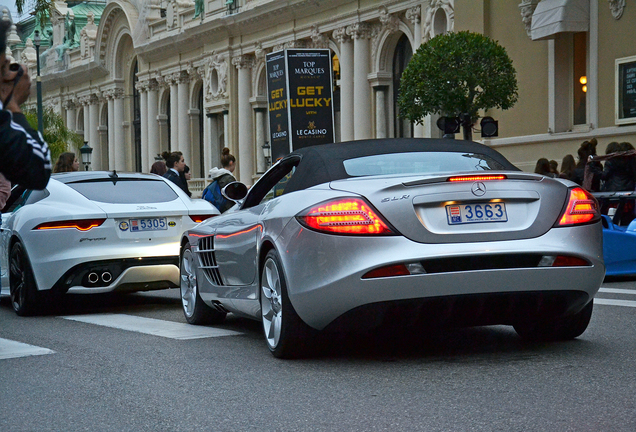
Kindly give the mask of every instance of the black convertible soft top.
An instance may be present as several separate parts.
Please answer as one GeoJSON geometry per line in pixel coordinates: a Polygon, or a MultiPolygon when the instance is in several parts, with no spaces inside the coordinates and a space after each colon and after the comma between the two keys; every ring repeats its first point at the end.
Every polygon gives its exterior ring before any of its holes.
{"type": "Polygon", "coordinates": [[[301,157],[296,173],[292,177],[285,189],[285,193],[304,189],[324,183],[351,177],[345,170],[343,161],[354,158],[367,156],[398,153],[419,152],[453,152],[482,154],[489,157],[502,165],[505,170],[520,171],[502,155],[490,147],[471,141],[447,139],[413,138],[395,138],[393,139],[372,139],[314,146],[303,148],[287,155],[284,159],[301,157]]]}

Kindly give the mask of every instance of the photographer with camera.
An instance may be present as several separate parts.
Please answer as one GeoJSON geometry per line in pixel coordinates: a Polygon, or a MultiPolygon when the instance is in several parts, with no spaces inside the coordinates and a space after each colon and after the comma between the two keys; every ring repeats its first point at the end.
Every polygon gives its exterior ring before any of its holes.
{"type": "Polygon", "coordinates": [[[0,155],[0,172],[10,181],[14,184],[19,184],[29,189],[44,189],[48,182],[51,172],[50,152],[47,144],[39,133],[32,129],[20,109],[20,105],[28,99],[30,92],[31,82],[26,66],[14,63],[10,64],[6,57],[6,44],[7,32],[11,25],[10,21],[0,19],[0,155]]]}

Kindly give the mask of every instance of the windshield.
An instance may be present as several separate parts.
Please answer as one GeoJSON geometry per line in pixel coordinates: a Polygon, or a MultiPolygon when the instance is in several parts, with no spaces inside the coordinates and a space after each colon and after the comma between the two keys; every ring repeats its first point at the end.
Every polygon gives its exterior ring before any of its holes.
{"type": "Polygon", "coordinates": [[[505,167],[493,159],[485,155],[475,153],[445,152],[409,152],[405,153],[397,153],[368,156],[350,159],[343,162],[345,170],[349,176],[365,176],[399,174],[405,175],[412,174],[436,174],[452,172],[471,171],[505,170],[505,167]]]}
{"type": "Polygon", "coordinates": [[[115,183],[111,180],[102,179],[98,180],[69,183],[66,184],[87,198],[94,201],[115,204],[138,204],[168,202],[175,200],[178,196],[176,192],[167,184],[161,180],[118,179],[115,183]]]}

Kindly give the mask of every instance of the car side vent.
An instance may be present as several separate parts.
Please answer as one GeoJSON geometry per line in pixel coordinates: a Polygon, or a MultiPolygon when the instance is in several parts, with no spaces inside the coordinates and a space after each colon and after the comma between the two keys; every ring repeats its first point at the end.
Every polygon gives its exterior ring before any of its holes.
{"type": "Polygon", "coordinates": [[[199,258],[199,266],[210,281],[217,286],[222,286],[224,285],[221,279],[215,255],[214,242],[214,236],[207,236],[209,237],[204,237],[199,240],[197,254],[199,258]]]}

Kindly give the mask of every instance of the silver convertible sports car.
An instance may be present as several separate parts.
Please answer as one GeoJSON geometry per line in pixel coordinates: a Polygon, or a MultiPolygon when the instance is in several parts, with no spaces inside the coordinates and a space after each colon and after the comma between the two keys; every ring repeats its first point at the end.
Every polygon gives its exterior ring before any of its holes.
{"type": "Polygon", "coordinates": [[[303,148],[282,158],[248,190],[240,183],[230,183],[224,190],[225,196],[239,202],[234,208],[185,232],[181,242],[181,297],[186,320],[194,324],[222,322],[228,311],[261,320],[268,348],[277,358],[304,355],[319,331],[359,329],[398,323],[398,327],[434,325],[512,325],[522,337],[532,339],[574,339],[586,330],[592,313],[593,301],[604,276],[600,214],[596,200],[576,184],[520,171],[500,154],[486,146],[467,141],[419,139],[389,139],[360,141],[303,148]]]}
{"type": "Polygon", "coordinates": [[[16,185],[2,215],[1,242],[2,294],[10,294],[13,307],[19,316],[42,312],[52,299],[64,293],[100,293],[114,291],[134,291],[179,287],[179,241],[183,232],[209,217],[220,214],[208,201],[190,199],[177,185],[162,177],[150,174],[87,171],[53,175],[46,188],[41,191],[25,190],[16,185]]]}

